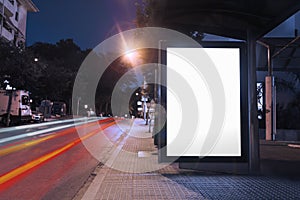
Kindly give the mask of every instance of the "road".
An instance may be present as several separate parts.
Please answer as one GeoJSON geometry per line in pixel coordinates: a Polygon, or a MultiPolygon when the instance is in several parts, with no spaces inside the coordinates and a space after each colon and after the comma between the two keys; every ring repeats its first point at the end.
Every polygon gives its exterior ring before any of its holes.
{"type": "Polygon", "coordinates": [[[100,150],[103,156],[110,150],[112,144],[116,142],[121,137],[122,133],[115,125],[115,119],[111,118],[102,119],[94,118],[88,119],[83,117],[82,119],[58,121],[14,127],[0,129],[0,199],[28,199],[32,200],[37,199],[72,199],[88,178],[95,167],[101,163],[91,155],[84,145],[88,144],[100,150]],[[112,142],[110,145],[106,142],[100,142],[108,140],[112,142]]]}

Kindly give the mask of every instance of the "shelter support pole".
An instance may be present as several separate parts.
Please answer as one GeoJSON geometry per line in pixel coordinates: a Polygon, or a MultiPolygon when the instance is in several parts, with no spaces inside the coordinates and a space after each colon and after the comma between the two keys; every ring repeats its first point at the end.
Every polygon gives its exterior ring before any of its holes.
{"type": "MultiPolygon", "coordinates": [[[[274,56],[271,57],[271,49],[269,45],[264,43],[264,42],[259,41],[257,42],[267,48],[268,69],[268,74],[265,78],[265,124],[266,128],[265,137],[266,140],[271,140],[275,138],[276,128],[276,105],[275,101],[276,101],[274,81],[272,65],[272,59],[274,56]]],[[[281,51],[281,50],[276,53],[277,56],[281,51]]]]}
{"type": "Polygon", "coordinates": [[[273,80],[272,76],[266,76],[265,79],[265,108],[266,106],[265,115],[266,133],[266,140],[272,140],[272,84],[273,80]]]}
{"type": "Polygon", "coordinates": [[[248,63],[248,125],[249,147],[249,172],[252,174],[258,174],[260,171],[259,144],[258,125],[257,112],[257,108],[256,81],[257,83],[256,76],[256,38],[254,32],[250,29],[248,29],[247,34],[247,51],[248,57],[247,55],[248,63]]]}

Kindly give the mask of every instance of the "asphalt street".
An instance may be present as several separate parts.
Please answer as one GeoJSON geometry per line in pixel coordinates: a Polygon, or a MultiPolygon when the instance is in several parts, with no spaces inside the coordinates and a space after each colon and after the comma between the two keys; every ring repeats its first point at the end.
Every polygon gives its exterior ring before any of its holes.
{"type": "Polygon", "coordinates": [[[88,145],[97,150],[99,155],[103,155],[103,159],[113,145],[120,137],[122,133],[115,124],[116,119],[110,118],[103,119],[95,118],[89,119],[67,120],[56,123],[45,123],[6,128],[0,129],[0,133],[1,137],[0,142],[0,161],[1,165],[0,170],[0,199],[72,199],[88,178],[97,165],[101,165],[99,158],[95,158],[85,146],[88,145]]]}

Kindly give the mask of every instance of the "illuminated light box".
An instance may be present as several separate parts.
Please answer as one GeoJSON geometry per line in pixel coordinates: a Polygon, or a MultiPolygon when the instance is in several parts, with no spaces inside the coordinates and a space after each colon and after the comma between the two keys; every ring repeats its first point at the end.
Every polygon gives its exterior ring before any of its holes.
{"type": "Polygon", "coordinates": [[[165,153],[167,157],[192,158],[211,158],[216,161],[220,158],[236,158],[245,161],[246,156],[247,141],[246,134],[241,131],[246,128],[242,121],[246,124],[246,115],[241,112],[246,110],[245,101],[242,102],[243,96],[247,95],[247,74],[242,70],[241,63],[242,63],[241,48],[238,44],[231,47],[207,47],[203,48],[167,47],[165,61],[167,66],[166,77],[167,90],[165,95],[167,104],[166,148],[165,153]],[[246,88],[242,95],[241,89],[246,88]],[[244,77],[244,83],[241,82],[244,77]]]}

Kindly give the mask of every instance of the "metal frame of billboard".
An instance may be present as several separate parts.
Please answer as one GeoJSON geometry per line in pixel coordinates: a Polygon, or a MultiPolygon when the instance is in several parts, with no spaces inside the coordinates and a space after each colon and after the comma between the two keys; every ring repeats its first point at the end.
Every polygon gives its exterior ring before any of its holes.
{"type": "MultiPolygon", "coordinates": [[[[249,160],[249,148],[248,111],[248,76],[247,61],[247,57],[246,42],[223,42],[202,42],[200,43],[203,48],[240,48],[240,95],[241,129],[241,156],[233,156],[235,157],[227,156],[209,156],[202,158],[197,157],[199,156],[187,156],[179,157],[175,162],[199,162],[206,163],[204,162],[212,163],[216,162],[221,163],[247,163],[249,160]]],[[[174,160],[175,157],[171,156],[167,156],[166,150],[167,138],[167,126],[165,125],[164,127],[158,134],[159,162],[168,162],[174,160]]],[[[161,64],[167,65],[167,55],[166,48],[195,48],[183,45],[175,45],[171,42],[165,41],[161,41],[161,50],[159,54],[161,64]]],[[[165,106],[167,111],[167,91],[165,87],[160,87],[161,96],[160,103],[165,106]]],[[[166,85],[166,80],[167,74],[166,70],[162,69],[161,70],[160,76],[162,83],[166,85]]]]}

